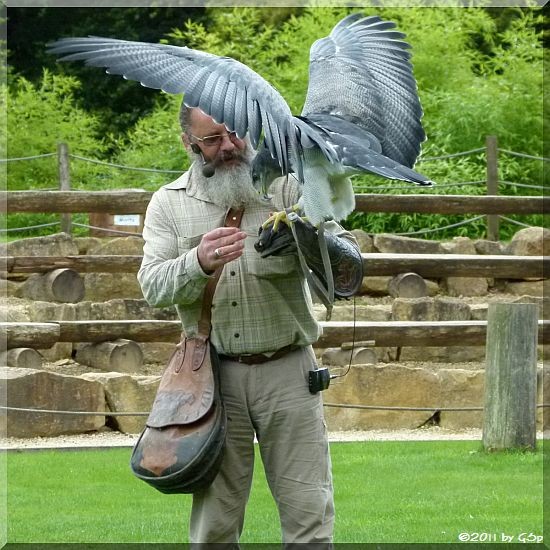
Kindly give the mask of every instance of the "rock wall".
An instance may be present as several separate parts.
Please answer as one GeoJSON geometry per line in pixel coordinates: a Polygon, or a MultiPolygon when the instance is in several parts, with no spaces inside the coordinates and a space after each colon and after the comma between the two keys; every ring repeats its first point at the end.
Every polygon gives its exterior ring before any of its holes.
{"type": "MultiPolygon", "coordinates": [[[[445,411],[440,409],[483,406],[485,349],[481,346],[423,347],[371,347],[360,342],[354,350],[336,348],[316,351],[320,363],[330,367],[332,373],[343,373],[352,365],[346,377],[334,379],[323,397],[327,406],[325,411],[329,430],[415,428],[429,423],[455,430],[482,425],[481,411],[445,411]],[[356,404],[379,408],[359,409],[334,406],[342,404],[356,404]],[[414,410],[393,410],[389,407],[400,407],[414,410]]],[[[8,390],[8,405],[12,407],[93,412],[97,415],[80,416],[12,411],[8,413],[8,437],[27,437],[111,429],[136,434],[143,428],[144,416],[108,416],[105,412],[145,412],[150,409],[164,365],[173,349],[173,344],[139,343],[143,355],[135,354],[135,372],[116,372],[116,360],[111,373],[90,363],[94,353],[83,353],[84,343],[57,343],[48,350],[38,350],[43,364],[37,368],[36,356],[25,362],[3,353],[2,379],[8,390]]],[[[359,296],[353,301],[338,302],[332,320],[409,321],[484,320],[487,316],[488,304],[495,301],[538,303],[540,318],[548,318],[548,300],[544,296],[547,280],[511,280],[451,277],[413,282],[415,298],[400,296],[392,277],[370,277],[367,273],[359,296]]],[[[23,296],[28,276],[12,274],[0,281],[7,298],[2,305],[3,319],[9,321],[33,321],[111,319],[177,319],[174,308],[151,309],[143,299],[134,274],[84,274],[85,295],[82,301],[71,303],[30,300],[23,296]]],[[[364,253],[439,253],[543,255],[550,251],[550,231],[538,227],[519,230],[509,244],[458,237],[446,243],[386,235],[371,236],[359,230],[354,231],[364,253]]],[[[77,238],[60,235],[20,240],[0,246],[5,255],[141,254],[143,241],[136,237],[107,239],[77,238]]],[[[550,383],[550,375],[541,362],[538,378],[539,403],[550,383]]],[[[548,427],[548,413],[539,409],[539,427],[548,427]]],[[[316,305],[317,319],[324,320],[325,311],[321,305],[316,305]]],[[[131,368],[126,360],[124,370],[131,368]]]]}

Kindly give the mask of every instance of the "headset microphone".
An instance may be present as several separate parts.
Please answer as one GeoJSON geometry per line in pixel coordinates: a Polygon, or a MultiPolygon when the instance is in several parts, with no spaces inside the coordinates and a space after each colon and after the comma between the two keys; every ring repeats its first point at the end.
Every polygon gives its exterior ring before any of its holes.
{"type": "Polygon", "coordinates": [[[192,151],[196,154],[200,154],[203,162],[202,167],[202,172],[204,177],[208,178],[212,177],[215,173],[215,167],[213,161],[207,161],[204,156],[199,146],[194,142],[191,146],[192,151]]]}

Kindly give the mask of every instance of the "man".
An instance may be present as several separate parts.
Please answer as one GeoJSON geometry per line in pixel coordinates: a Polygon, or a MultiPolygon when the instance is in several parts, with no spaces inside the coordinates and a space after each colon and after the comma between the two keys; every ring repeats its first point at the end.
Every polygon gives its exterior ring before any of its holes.
{"type": "MultiPolygon", "coordinates": [[[[228,420],[225,452],[220,472],[210,487],[193,495],[190,534],[191,543],[237,543],[243,527],[245,509],[252,481],[255,436],[258,443],[268,482],[279,511],[283,540],[287,543],[331,543],[334,515],[330,457],[320,392],[312,395],[308,388],[308,373],[317,367],[311,345],[320,336],[320,327],[313,317],[311,297],[296,254],[263,258],[253,249],[259,227],[272,212],[296,203],[299,196],[297,181],[280,177],[271,187],[272,201],[260,198],[251,183],[250,166],[254,154],[248,140],[239,138],[198,109],[181,106],[182,142],[193,162],[190,170],[155,193],[147,210],[144,232],[144,259],[138,275],[146,300],[154,306],[176,305],[185,333],[190,336],[196,333],[204,287],[216,269],[224,266],[213,300],[211,341],[220,355],[220,385],[228,420]],[[240,228],[223,227],[226,213],[231,208],[244,209],[240,228]]],[[[350,236],[334,223],[326,228],[349,240],[350,236]]]]}

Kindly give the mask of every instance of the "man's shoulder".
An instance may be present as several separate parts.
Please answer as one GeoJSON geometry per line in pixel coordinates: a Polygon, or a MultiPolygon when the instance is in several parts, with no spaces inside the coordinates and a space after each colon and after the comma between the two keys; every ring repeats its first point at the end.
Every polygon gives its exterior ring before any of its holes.
{"type": "Polygon", "coordinates": [[[161,191],[168,190],[175,190],[186,189],[188,185],[189,181],[189,171],[186,171],[180,176],[175,180],[162,186],[161,188],[157,190],[157,193],[161,191]]]}

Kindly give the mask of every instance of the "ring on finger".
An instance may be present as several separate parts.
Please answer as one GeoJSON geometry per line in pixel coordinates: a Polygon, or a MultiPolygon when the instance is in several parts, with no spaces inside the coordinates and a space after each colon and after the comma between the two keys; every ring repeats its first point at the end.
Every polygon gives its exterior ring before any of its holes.
{"type": "Polygon", "coordinates": [[[217,259],[218,259],[222,257],[222,255],[219,248],[217,248],[214,250],[214,254],[216,258],[217,259]]]}

